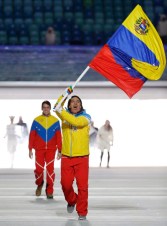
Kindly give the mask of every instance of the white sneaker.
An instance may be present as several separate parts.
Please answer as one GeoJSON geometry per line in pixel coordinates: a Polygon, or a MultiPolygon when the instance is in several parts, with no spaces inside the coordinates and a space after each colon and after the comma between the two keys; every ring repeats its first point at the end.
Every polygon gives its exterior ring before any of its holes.
{"type": "Polygon", "coordinates": [[[79,215],[78,220],[86,220],[86,216],[79,215]]]}
{"type": "Polygon", "coordinates": [[[67,207],[67,211],[68,213],[72,213],[74,210],[75,205],[69,205],[68,203],[67,207]]]}

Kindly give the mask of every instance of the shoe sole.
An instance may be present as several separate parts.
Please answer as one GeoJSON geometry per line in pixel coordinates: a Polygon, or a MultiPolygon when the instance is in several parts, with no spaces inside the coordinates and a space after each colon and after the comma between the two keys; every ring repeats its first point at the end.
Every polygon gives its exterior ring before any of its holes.
{"type": "Polygon", "coordinates": [[[78,220],[82,221],[86,220],[86,217],[79,217],[78,220]]]}
{"type": "Polygon", "coordinates": [[[48,196],[47,195],[47,199],[53,199],[53,195],[52,197],[48,196]]]}

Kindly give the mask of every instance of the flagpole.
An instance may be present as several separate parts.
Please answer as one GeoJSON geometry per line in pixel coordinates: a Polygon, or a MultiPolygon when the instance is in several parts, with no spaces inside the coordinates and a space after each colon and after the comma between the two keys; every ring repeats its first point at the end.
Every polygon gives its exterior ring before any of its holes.
{"type": "Polygon", "coordinates": [[[72,87],[73,90],[74,88],[77,84],[87,72],[90,68],[88,65],[86,68],[78,78],[75,82],[72,87]]]}
{"type": "MultiPolygon", "coordinates": [[[[88,65],[84,71],[83,71],[75,82],[72,86],[72,91],[74,88],[83,77],[87,72],[90,68],[88,65]]],[[[68,94],[67,90],[64,91],[66,92],[62,95],[63,97],[60,101],[56,107],[55,106],[53,110],[55,111],[59,108],[63,101],[67,98],[68,94]]]]}

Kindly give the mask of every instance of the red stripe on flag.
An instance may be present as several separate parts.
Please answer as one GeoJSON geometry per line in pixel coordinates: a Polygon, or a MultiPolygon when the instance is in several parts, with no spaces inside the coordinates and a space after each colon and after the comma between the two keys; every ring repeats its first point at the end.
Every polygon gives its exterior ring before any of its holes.
{"type": "Polygon", "coordinates": [[[141,89],[144,83],[141,79],[132,77],[127,71],[123,69],[121,65],[120,65],[116,62],[112,53],[108,45],[109,44],[105,44],[100,50],[98,53],[89,64],[90,67],[96,71],[101,74],[120,88],[127,94],[130,98],[141,89]]]}

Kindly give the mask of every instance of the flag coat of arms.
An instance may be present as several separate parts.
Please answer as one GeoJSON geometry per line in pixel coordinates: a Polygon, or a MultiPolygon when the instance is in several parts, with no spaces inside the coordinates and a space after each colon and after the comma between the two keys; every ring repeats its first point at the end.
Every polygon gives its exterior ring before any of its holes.
{"type": "Polygon", "coordinates": [[[96,71],[101,74],[120,88],[127,94],[130,98],[141,89],[143,85],[147,80],[158,80],[162,75],[166,65],[166,58],[165,54],[164,47],[158,33],[152,23],[142,9],[140,5],[137,5],[114,34],[91,61],[88,66],[96,71]]]}

